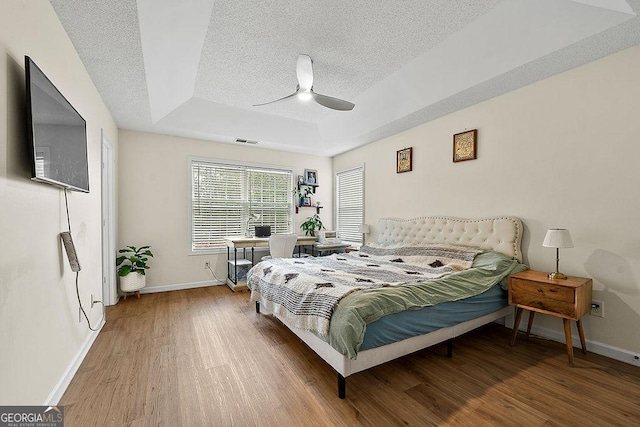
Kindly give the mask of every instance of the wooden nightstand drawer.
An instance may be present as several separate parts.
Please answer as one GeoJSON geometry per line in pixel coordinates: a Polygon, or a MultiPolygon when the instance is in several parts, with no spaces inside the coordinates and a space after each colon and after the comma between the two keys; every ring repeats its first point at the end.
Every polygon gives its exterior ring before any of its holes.
{"type": "MultiPolygon", "coordinates": [[[[512,290],[514,297],[518,297],[522,294],[530,294],[538,296],[538,298],[550,299],[572,303],[574,302],[575,293],[573,289],[562,286],[529,281],[531,280],[513,279],[511,282],[512,290]]],[[[514,303],[519,303],[518,301],[514,301],[514,303]]]]}
{"type": "Polygon", "coordinates": [[[575,305],[573,301],[573,291],[568,299],[565,292],[556,293],[551,293],[550,290],[542,286],[533,289],[528,286],[523,290],[514,285],[511,289],[512,291],[510,295],[511,304],[525,306],[529,308],[535,308],[562,315],[575,318],[575,305]],[[560,296],[571,301],[565,301],[553,297],[560,296]],[[536,290],[541,291],[535,293],[531,292],[536,290]],[[554,295],[551,298],[548,294],[554,295]]]}

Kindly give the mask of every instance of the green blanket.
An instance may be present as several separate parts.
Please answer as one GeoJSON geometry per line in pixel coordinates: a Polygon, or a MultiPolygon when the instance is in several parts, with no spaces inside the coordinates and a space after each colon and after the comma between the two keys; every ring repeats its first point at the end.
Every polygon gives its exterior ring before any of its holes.
{"type": "Polygon", "coordinates": [[[481,294],[499,282],[505,290],[507,276],[527,269],[527,267],[516,260],[500,253],[489,251],[476,256],[472,268],[448,275],[440,279],[404,286],[373,289],[354,292],[342,298],[331,318],[329,337],[329,344],[342,354],[347,355],[354,360],[363,341],[367,325],[387,315],[407,310],[414,310],[444,302],[455,301],[481,294]]]}

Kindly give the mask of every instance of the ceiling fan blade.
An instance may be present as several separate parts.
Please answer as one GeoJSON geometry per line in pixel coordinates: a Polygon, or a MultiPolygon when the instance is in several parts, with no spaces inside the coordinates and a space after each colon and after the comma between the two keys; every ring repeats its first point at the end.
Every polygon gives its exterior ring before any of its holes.
{"type": "Polygon", "coordinates": [[[328,108],[336,110],[345,111],[349,111],[354,108],[355,104],[347,101],[332,97],[316,93],[311,90],[311,95],[316,102],[328,108]]]}
{"type": "Polygon", "coordinates": [[[298,58],[297,63],[296,71],[299,87],[301,91],[307,91],[312,89],[313,83],[313,71],[312,60],[309,56],[304,54],[300,54],[298,58]]]}
{"type": "Polygon", "coordinates": [[[262,106],[275,103],[289,99],[295,97],[298,93],[298,91],[294,92],[294,93],[279,99],[273,101],[265,102],[267,103],[256,104],[252,105],[255,107],[258,106],[262,106]]]}
{"type": "Polygon", "coordinates": [[[298,95],[310,95],[319,104],[330,109],[342,111],[349,111],[353,109],[355,105],[353,103],[336,98],[320,94],[313,92],[313,62],[310,56],[304,54],[300,54],[297,61],[296,72],[298,81],[298,85],[295,92],[292,94],[274,101],[252,105],[255,106],[261,106],[278,102],[283,101],[298,95]]]}

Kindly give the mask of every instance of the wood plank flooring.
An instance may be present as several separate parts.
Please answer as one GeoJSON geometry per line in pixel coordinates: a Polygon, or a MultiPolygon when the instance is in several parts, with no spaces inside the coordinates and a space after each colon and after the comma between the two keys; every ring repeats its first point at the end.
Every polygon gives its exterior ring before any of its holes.
{"type": "Polygon", "coordinates": [[[247,292],[234,293],[225,286],[214,287],[144,295],[139,299],[129,299],[107,309],[107,322],[60,402],[64,406],[66,426],[305,426],[401,425],[502,426],[575,426],[638,425],[640,421],[640,368],[595,355],[576,352],[576,368],[568,368],[565,345],[540,339],[519,337],[516,347],[509,347],[510,331],[494,323],[455,339],[453,359],[446,358],[446,344],[438,345],[347,378],[347,399],[337,399],[335,372],[284,326],[272,318],[256,313],[247,292]]]}

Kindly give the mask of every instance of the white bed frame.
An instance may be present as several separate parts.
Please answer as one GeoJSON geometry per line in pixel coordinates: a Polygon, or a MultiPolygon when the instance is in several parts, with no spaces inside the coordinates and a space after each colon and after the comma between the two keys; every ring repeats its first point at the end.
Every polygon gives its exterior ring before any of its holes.
{"type": "MultiPolygon", "coordinates": [[[[523,230],[521,221],[517,218],[509,217],[478,219],[467,219],[448,217],[423,217],[406,220],[390,218],[380,220],[377,225],[375,243],[383,245],[426,243],[448,243],[479,247],[497,251],[516,258],[522,262],[521,243],[523,230]]],[[[447,340],[448,346],[447,356],[451,357],[453,338],[498,319],[513,315],[513,307],[504,307],[498,311],[423,335],[408,338],[398,342],[358,352],[357,359],[353,360],[339,353],[327,343],[310,332],[286,326],[338,372],[338,394],[341,399],[346,397],[346,377],[359,372],[447,340]]],[[[260,311],[260,305],[256,302],[256,310],[260,311]]],[[[275,316],[286,325],[282,318],[275,316]]]]}

